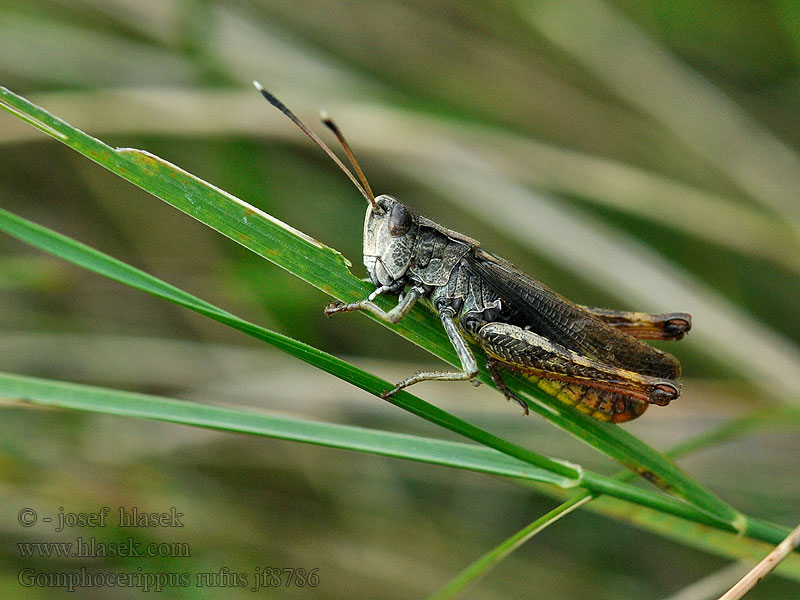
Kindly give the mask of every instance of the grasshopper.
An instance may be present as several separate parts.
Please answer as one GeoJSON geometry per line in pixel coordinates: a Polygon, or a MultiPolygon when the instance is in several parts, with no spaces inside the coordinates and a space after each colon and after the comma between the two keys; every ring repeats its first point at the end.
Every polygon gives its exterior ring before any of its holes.
{"type": "Polygon", "coordinates": [[[381,395],[386,398],[409,386],[424,381],[471,381],[477,386],[478,365],[468,340],[480,346],[488,356],[487,369],[495,385],[508,399],[517,401],[528,415],[528,404],[508,388],[501,371],[518,372],[540,382],[540,386],[582,411],[604,421],[623,422],[640,416],[649,404],[666,405],[680,395],[680,365],[676,358],[640,340],[680,340],[691,328],[691,316],[685,313],[645,313],[610,310],[579,305],[557,294],[504,259],[481,248],[479,242],[419,215],[390,195],[374,195],[344,136],[332,121],[323,115],[323,122],[336,136],[358,176],[358,181],[331,149],[280,101],[254,81],[259,93],[291,120],[337,163],[368,202],[363,233],[363,261],[375,289],[366,299],[353,303],[331,302],[324,311],[327,316],[342,312],[366,311],[394,325],[404,318],[418,301],[429,304],[436,312],[461,364],[461,370],[420,372],[401,381],[381,395]],[[398,303],[387,312],[372,301],[380,294],[397,295],[398,303]]]}

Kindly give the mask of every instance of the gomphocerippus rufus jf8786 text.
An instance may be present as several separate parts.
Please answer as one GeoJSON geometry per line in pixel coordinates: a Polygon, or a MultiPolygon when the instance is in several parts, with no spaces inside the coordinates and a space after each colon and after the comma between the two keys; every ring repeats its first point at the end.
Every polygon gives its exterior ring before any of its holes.
{"type": "Polygon", "coordinates": [[[644,339],[679,340],[691,329],[691,316],[685,313],[653,314],[610,310],[578,305],[556,293],[503,259],[481,248],[477,241],[417,214],[390,195],[375,196],[341,132],[328,118],[322,119],[337,137],[358,176],[358,180],[320,139],[280,101],[254,81],[259,93],[290,119],[336,162],[368,202],[363,236],[363,259],[375,290],[365,299],[348,305],[335,300],[325,308],[325,314],[363,310],[394,324],[406,316],[417,301],[427,302],[435,309],[460,361],[462,370],[421,372],[408,377],[382,395],[387,398],[399,390],[422,381],[475,380],[479,367],[466,339],[478,344],[488,354],[487,368],[495,384],[510,399],[516,400],[528,414],[528,405],[507,387],[501,371],[514,371],[553,383],[558,397],[600,420],[622,422],[640,416],[649,404],[666,405],[680,395],[680,364],[673,356],[640,341],[644,339]],[[387,312],[372,302],[380,293],[398,296],[398,304],[387,312]]]}

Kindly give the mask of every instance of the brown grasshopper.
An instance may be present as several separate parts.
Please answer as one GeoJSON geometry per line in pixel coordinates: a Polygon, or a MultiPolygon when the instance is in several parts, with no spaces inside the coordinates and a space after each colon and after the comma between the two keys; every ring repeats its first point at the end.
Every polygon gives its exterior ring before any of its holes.
{"type": "Polygon", "coordinates": [[[528,415],[528,404],[507,387],[500,370],[519,372],[540,381],[540,385],[564,401],[603,421],[623,422],[641,415],[649,404],[666,405],[680,395],[680,365],[676,358],[639,340],[645,339],[680,340],[691,328],[691,316],[685,313],[654,314],[608,310],[578,305],[556,293],[503,259],[479,247],[479,242],[414,213],[402,203],[389,195],[375,196],[341,132],[327,117],[322,120],[338,138],[359,179],[355,177],[326,145],[280,101],[255,82],[255,86],[268,101],[286,115],[334,160],[368,201],[363,238],[364,263],[375,289],[366,299],[350,304],[334,301],[325,308],[325,314],[365,310],[387,322],[396,323],[405,317],[417,301],[426,302],[435,309],[460,361],[462,370],[419,372],[403,380],[381,395],[386,398],[415,383],[430,380],[445,381],[470,380],[477,385],[478,366],[467,339],[479,345],[488,355],[487,368],[496,386],[510,399],[516,400],[528,415]],[[380,293],[398,296],[398,304],[387,312],[372,302],[380,293]]]}

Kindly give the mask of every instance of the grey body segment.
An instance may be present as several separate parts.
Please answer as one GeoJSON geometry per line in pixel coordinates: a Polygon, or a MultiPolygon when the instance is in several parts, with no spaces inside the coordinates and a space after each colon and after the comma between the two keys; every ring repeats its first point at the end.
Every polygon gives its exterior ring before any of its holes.
{"type": "Polygon", "coordinates": [[[582,307],[567,300],[501,258],[481,249],[477,241],[412,212],[401,202],[386,194],[375,197],[345,138],[329,118],[323,120],[339,140],[357,174],[358,180],[322,140],[279,100],[254,81],[263,97],[290,119],[341,168],[368,202],[363,232],[363,260],[375,289],[366,299],[348,304],[336,300],[327,306],[324,314],[364,310],[387,322],[396,323],[405,317],[419,299],[432,303],[461,363],[461,371],[425,372],[409,377],[382,395],[386,398],[404,387],[424,380],[475,380],[479,369],[466,337],[481,345],[490,357],[487,366],[493,381],[508,399],[515,398],[528,414],[528,405],[511,391],[500,375],[500,369],[521,371],[531,377],[558,383],[553,390],[568,403],[599,418],[619,422],[639,416],[649,403],[666,404],[679,395],[680,363],[673,357],[638,340],[644,339],[679,340],[691,329],[691,316],[685,313],[650,314],[582,307]],[[397,295],[398,304],[387,312],[373,301],[380,294],[397,295]]]}
{"type": "Polygon", "coordinates": [[[440,231],[424,225],[419,225],[415,237],[415,245],[413,249],[413,256],[408,271],[408,277],[412,282],[432,287],[439,287],[446,286],[452,277],[453,272],[473,247],[464,241],[452,239],[440,231]]]}
{"type": "Polygon", "coordinates": [[[629,407],[639,401],[664,405],[679,395],[679,362],[673,357],[624,332],[625,326],[644,337],[659,334],[661,339],[680,339],[690,326],[690,317],[682,313],[651,315],[585,308],[569,301],[499,257],[480,248],[478,242],[413,213],[398,201],[384,194],[367,211],[364,230],[364,263],[377,290],[367,300],[347,305],[332,303],[325,312],[329,315],[339,311],[366,310],[393,324],[404,317],[418,299],[427,300],[436,310],[461,363],[461,371],[418,373],[402,381],[386,395],[421,381],[474,379],[478,372],[476,361],[467,343],[467,337],[478,344],[489,354],[491,376],[507,396],[527,406],[502,383],[498,369],[515,370],[596,391],[577,394],[582,403],[620,404],[619,412],[636,416],[640,414],[629,407]],[[386,313],[371,301],[380,293],[399,295],[398,306],[386,313]]]}

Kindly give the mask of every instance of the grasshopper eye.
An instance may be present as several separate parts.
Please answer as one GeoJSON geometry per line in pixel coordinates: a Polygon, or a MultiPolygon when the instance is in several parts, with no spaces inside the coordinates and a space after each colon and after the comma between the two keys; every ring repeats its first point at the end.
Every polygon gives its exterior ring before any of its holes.
{"type": "Polygon", "coordinates": [[[394,237],[398,237],[405,234],[409,231],[412,222],[411,215],[407,209],[400,203],[393,204],[389,218],[388,225],[389,234],[394,237]]]}

